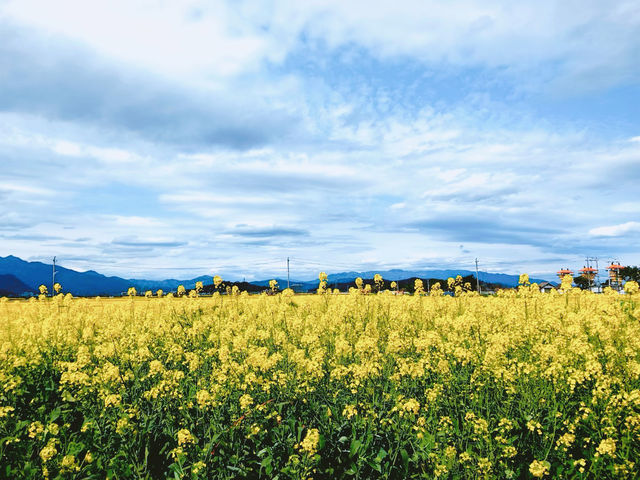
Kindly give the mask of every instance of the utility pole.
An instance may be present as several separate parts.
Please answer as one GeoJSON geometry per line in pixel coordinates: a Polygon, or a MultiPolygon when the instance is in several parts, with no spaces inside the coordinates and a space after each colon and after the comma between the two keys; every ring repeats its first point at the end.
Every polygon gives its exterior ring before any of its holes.
{"type": "Polygon", "coordinates": [[[52,279],[51,294],[53,297],[55,290],[54,286],[56,282],[55,283],[56,267],[55,269],[56,263],[56,256],[53,257],[52,275],[52,279]]]}
{"type": "MultiPolygon", "coordinates": [[[[586,260],[588,269],[591,265],[590,262],[595,262],[596,267],[595,286],[596,288],[599,293],[601,289],[599,273],[598,257],[587,257],[586,260]]],[[[591,285],[591,280],[590,283],[591,285]]]]}
{"type": "Polygon", "coordinates": [[[476,276],[477,286],[477,290],[480,295],[481,292],[479,280],[478,265],[478,258],[475,258],[476,276]]]}
{"type": "Polygon", "coordinates": [[[289,257],[287,257],[287,289],[291,288],[290,287],[290,278],[289,261],[289,257]]]}

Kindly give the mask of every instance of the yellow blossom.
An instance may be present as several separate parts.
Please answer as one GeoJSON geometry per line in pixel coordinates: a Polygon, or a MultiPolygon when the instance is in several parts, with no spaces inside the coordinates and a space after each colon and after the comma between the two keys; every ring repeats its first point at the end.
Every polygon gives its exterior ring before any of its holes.
{"type": "Polygon", "coordinates": [[[43,462],[45,463],[52,459],[57,453],[56,445],[56,441],[54,439],[50,439],[45,447],[41,449],[40,454],[39,454],[43,462]]]}
{"type": "Polygon", "coordinates": [[[194,437],[193,436],[189,430],[184,428],[180,430],[179,430],[177,434],[178,445],[183,446],[187,444],[194,443],[195,441],[194,437]]]}
{"type": "Polygon", "coordinates": [[[549,474],[549,470],[550,464],[546,461],[542,461],[534,460],[529,467],[529,471],[531,475],[537,478],[541,478],[549,474]]]}
{"type": "Polygon", "coordinates": [[[597,454],[601,455],[605,455],[612,456],[616,451],[616,443],[615,439],[610,438],[606,438],[601,441],[596,450],[597,454]]]}
{"type": "Polygon", "coordinates": [[[353,405],[346,405],[343,410],[342,415],[348,419],[352,418],[353,416],[357,415],[357,410],[355,406],[353,405]]]}
{"type": "Polygon", "coordinates": [[[70,472],[76,472],[80,470],[80,467],[77,465],[76,460],[74,455],[65,455],[60,463],[60,469],[62,473],[70,472]]]}
{"type": "Polygon", "coordinates": [[[253,404],[253,399],[250,394],[245,394],[241,396],[239,400],[240,406],[243,411],[248,410],[253,404]]]}
{"type": "Polygon", "coordinates": [[[44,426],[41,422],[37,421],[30,424],[28,431],[28,434],[29,438],[35,438],[41,435],[44,431],[44,426]]]}
{"type": "Polygon", "coordinates": [[[318,429],[312,428],[307,431],[307,432],[305,437],[299,446],[301,450],[312,456],[317,452],[320,436],[318,429]]]}

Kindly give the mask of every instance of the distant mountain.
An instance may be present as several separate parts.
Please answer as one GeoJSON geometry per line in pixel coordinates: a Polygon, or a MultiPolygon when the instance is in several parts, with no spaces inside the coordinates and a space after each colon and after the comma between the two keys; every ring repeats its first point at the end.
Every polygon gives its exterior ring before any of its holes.
{"type": "Polygon", "coordinates": [[[13,275],[9,274],[0,274],[0,297],[5,296],[22,296],[32,294],[37,292],[19,279],[13,275]]]}
{"type": "MultiPolygon", "coordinates": [[[[81,272],[59,266],[56,266],[56,281],[62,285],[64,292],[68,292],[78,296],[113,295],[120,295],[133,286],[140,292],[148,290],[154,291],[161,289],[167,292],[176,290],[179,285],[184,285],[186,289],[193,289],[197,281],[201,281],[205,284],[212,283],[212,276],[202,276],[186,280],[167,279],[163,280],[127,279],[115,276],[106,276],[92,270],[81,272]]],[[[52,265],[39,262],[29,262],[14,256],[10,255],[6,257],[0,257],[0,275],[9,275],[26,286],[26,291],[37,292],[39,285],[45,284],[50,291],[52,280],[52,265]]],[[[10,292],[17,292],[22,287],[14,286],[6,289],[10,292]]],[[[10,295],[16,295],[24,292],[20,291],[19,293],[10,293],[10,295]]],[[[12,282],[8,278],[6,282],[12,282]]],[[[0,289],[4,288],[0,283],[0,289]]]]}
{"type": "MultiPolygon", "coordinates": [[[[278,285],[281,290],[287,288],[287,279],[277,278],[273,278],[271,279],[248,282],[254,285],[264,287],[268,287],[271,280],[274,279],[278,282],[278,285]]],[[[289,284],[305,284],[315,282],[317,285],[318,281],[307,281],[295,280],[291,279],[289,284]]]]}
{"type": "MultiPolygon", "coordinates": [[[[55,280],[63,286],[63,291],[79,296],[108,295],[117,295],[126,291],[132,285],[130,281],[119,277],[108,277],[93,271],[81,272],[57,266],[55,280]]],[[[48,265],[41,262],[28,262],[12,255],[5,257],[0,257],[0,274],[9,274],[14,276],[29,287],[33,291],[37,291],[40,284],[44,284],[51,290],[52,276],[52,265],[48,265]]]]}
{"type": "MultiPolygon", "coordinates": [[[[62,285],[64,291],[79,296],[112,295],[119,295],[127,291],[129,287],[134,287],[139,291],[162,289],[166,291],[175,291],[179,285],[184,285],[188,289],[194,288],[196,282],[211,283],[213,279],[209,276],[203,276],[188,280],[179,280],[171,279],[158,281],[139,279],[127,279],[115,276],[106,276],[91,270],[84,272],[80,272],[56,265],[56,275],[55,280],[62,285]]],[[[27,286],[28,291],[37,292],[39,285],[44,284],[51,290],[52,276],[52,265],[39,262],[28,262],[14,256],[10,255],[6,257],[0,257],[0,275],[11,275],[27,286]]]]}
{"type": "MultiPolygon", "coordinates": [[[[377,272],[386,280],[395,281],[413,277],[418,278],[433,278],[446,279],[450,277],[455,278],[457,275],[466,276],[470,275],[475,276],[475,271],[460,269],[432,270],[413,270],[391,269],[393,270],[381,271],[347,272],[329,275],[328,278],[329,283],[334,282],[341,282],[350,280],[354,280],[358,277],[363,278],[372,278],[377,272]]],[[[489,283],[495,283],[510,287],[517,286],[519,281],[519,275],[513,275],[480,271],[479,274],[480,280],[489,283]]],[[[531,278],[530,281],[538,283],[546,280],[531,278]]]]}
{"type": "Polygon", "coordinates": [[[137,290],[142,291],[151,290],[155,292],[156,290],[161,289],[167,292],[176,290],[179,285],[183,285],[187,290],[195,288],[196,282],[201,281],[205,284],[212,283],[212,276],[205,275],[207,276],[201,276],[188,280],[178,280],[174,279],[158,280],[154,280],[134,279],[128,280],[132,284],[129,286],[135,286],[137,290]]]}
{"type": "MultiPolygon", "coordinates": [[[[119,295],[127,291],[132,285],[140,292],[162,289],[167,292],[176,290],[179,285],[183,285],[188,290],[194,288],[197,281],[202,281],[204,285],[212,284],[211,276],[201,276],[186,280],[167,279],[163,280],[127,279],[114,276],[106,276],[94,271],[81,272],[57,266],[56,281],[63,285],[63,291],[79,296],[112,295],[119,295]]],[[[25,291],[37,292],[39,285],[44,284],[50,289],[52,280],[52,266],[41,262],[28,262],[11,255],[6,257],[0,257],[0,279],[0,290],[5,289],[13,295],[21,294],[25,291]]],[[[394,269],[384,271],[344,272],[328,275],[329,286],[353,283],[355,278],[372,279],[377,272],[387,281],[396,281],[410,278],[433,279],[445,279],[449,277],[475,275],[475,272],[468,270],[411,270],[394,269]]],[[[487,283],[511,287],[518,286],[519,275],[514,275],[480,272],[480,281],[487,283]]],[[[295,291],[308,291],[317,288],[318,282],[317,278],[305,280],[290,280],[291,286],[295,291]]],[[[270,279],[250,282],[257,287],[267,287],[270,279]]],[[[277,279],[280,289],[286,288],[287,283],[286,279],[277,279]]],[[[532,278],[530,281],[539,283],[545,280],[532,278]]]]}
{"type": "MultiPolygon", "coordinates": [[[[387,281],[393,281],[404,280],[409,278],[432,279],[445,279],[459,275],[464,277],[470,275],[475,276],[475,271],[465,270],[462,269],[458,270],[449,269],[445,270],[412,270],[393,269],[384,271],[343,272],[328,275],[328,282],[329,286],[339,285],[354,282],[356,278],[371,279],[378,273],[387,281]]],[[[492,273],[480,271],[478,276],[483,283],[496,284],[506,287],[514,287],[518,285],[519,279],[519,275],[513,275],[497,273],[492,273]]],[[[318,279],[311,280],[291,280],[291,284],[296,291],[306,291],[317,288],[318,284],[318,279]]],[[[264,286],[268,286],[270,280],[260,280],[252,283],[256,285],[264,286]]],[[[277,279],[279,285],[281,289],[286,288],[286,279],[277,279]]],[[[542,279],[531,278],[530,281],[538,283],[546,281],[542,279]]]]}

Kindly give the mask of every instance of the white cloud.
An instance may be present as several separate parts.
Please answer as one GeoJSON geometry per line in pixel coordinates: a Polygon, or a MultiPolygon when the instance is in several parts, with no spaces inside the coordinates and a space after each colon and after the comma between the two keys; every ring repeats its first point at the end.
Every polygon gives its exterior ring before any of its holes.
{"type": "Polygon", "coordinates": [[[54,4],[37,0],[6,1],[3,7],[5,15],[25,24],[47,31],[64,35],[88,45],[101,54],[136,65],[141,65],[163,74],[182,77],[197,74],[196,80],[202,80],[201,73],[205,72],[205,76],[226,76],[250,68],[266,54],[268,39],[243,26],[224,2],[214,2],[207,5],[196,1],[172,3],[149,1],[101,1],[88,3],[76,0],[63,0],[54,4]]]}
{"type": "Polygon", "coordinates": [[[105,148],[73,142],[66,140],[52,140],[51,150],[56,153],[63,156],[80,157],[89,157],[94,158],[108,165],[128,163],[142,161],[141,157],[123,149],[117,148],[105,148]]]}
{"type": "Polygon", "coordinates": [[[621,224],[615,225],[605,226],[594,228],[589,230],[589,234],[593,236],[608,237],[616,237],[623,236],[629,233],[640,232],[640,222],[633,221],[629,221],[621,224]]]}
{"type": "Polygon", "coordinates": [[[617,212],[628,213],[636,213],[640,214],[640,201],[630,202],[624,202],[616,204],[611,207],[613,211],[617,212]]]}
{"type": "Polygon", "coordinates": [[[392,204],[389,208],[392,210],[400,210],[406,208],[406,203],[402,202],[392,204]]]}
{"type": "Polygon", "coordinates": [[[36,186],[30,185],[23,183],[16,183],[2,182],[0,185],[0,191],[9,192],[13,194],[25,195],[26,196],[48,197],[52,197],[56,195],[56,191],[52,189],[40,186],[36,186]]]}
{"type": "Polygon", "coordinates": [[[129,227],[142,227],[146,228],[157,227],[165,227],[168,225],[166,223],[159,220],[151,217],[129,216],[123,216],[117,215],[112,217],[106,217],[109,218],[113,218],[113,219],[117,225],[129,227]]]}
{"type": "Polygon", "coordinates": [[[52,149],[55,153],[66,156],[81,156],[83,149],[79,144],[73,142],[60,140],[55,142],[52,146],[52,149]]]}
{"type": "Polygon", "coordinates": [[[640,18],[637,2],[619,0],[605,3],[594,0],[585,2],[545,0],[536,3],[462,0],[450,2],[403,0],[388,2],[321,0],[294,2],[286,0],[264,3],[189,0],[185,2],[64,0],[53,3],[39,0],[12,0],[4,2],[2,10],[7,18],[44,30],[62,34],[88,45],[100,53],[171,76],[179,76],[187,82],[214,85],[227,76],[256,71],[266,62],[280,63],[299,46],[301,35],[333,48],[357,44],[381,59],[406,55],[424,62],[466,66],[531,70],[542,64],[556,64],[561,75],[590,77],[590,84],[605,86],[638,78],[635,53],[640,43],[637,34],[640,18]]]}

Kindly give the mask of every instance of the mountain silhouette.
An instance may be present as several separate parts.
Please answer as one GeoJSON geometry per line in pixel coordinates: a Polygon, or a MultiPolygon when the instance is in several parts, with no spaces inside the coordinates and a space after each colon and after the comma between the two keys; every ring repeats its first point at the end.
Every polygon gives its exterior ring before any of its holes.
{"type": "MultiPolygon", "coordinates": [[[[57,265],[55,281],[62,284],[63,290],[77,296],[94,296],[98,295],[115,296],[126,293],[129,287],[135,287],[139,292],[162,289],[166,292],[175,291],[179,285],[184,285],[186,289],[193,289],[197,281],[201,281],[206,285],[212,283],[212,276],[200,276],[192,279],[182,280],[172,279],[160,280],[128,279],[115,276],[106,276],[92,270],[80,272],[57,265]]],[[[44,284],[50,291],[52,287],[52,265],[39,262],[30,262],[10,255],[6,257],[0,257],[0,296],[18,296],[28,292],[37,293],[39,285],[44,284]]],[[[382,271],[342,272],[328,275],[328,286],[351,283],[358,277],[369,279],[379,273],[385,281],[396,281],[411,278],[432,279],[446,279],[450,277],[475,275],[474,271],[461,269],[429,270],[414,270],[392,269],[382,271]]],[[[508,287],[518,286],[519,275],[513,275],[498,273],[479,272],[480,280],[485,283],[496,284],[508,287]]],[[[291,287],[298,291],[308,291],[316,288],[318,284],[317,278],[307,279],[290,280],[291,287]]],[[[249,283],[257,286],[268,287],[270,278],[249,283]]],[[[287,288],[287,279],[277,278],[280,289],[287,288]]],[[[541,282],[545,280],[532,278],[531,282],[541,282]]]]}

